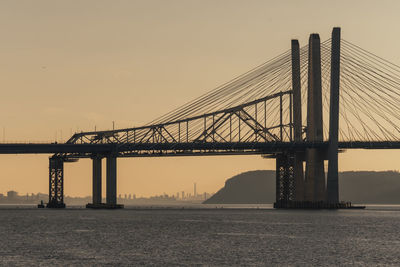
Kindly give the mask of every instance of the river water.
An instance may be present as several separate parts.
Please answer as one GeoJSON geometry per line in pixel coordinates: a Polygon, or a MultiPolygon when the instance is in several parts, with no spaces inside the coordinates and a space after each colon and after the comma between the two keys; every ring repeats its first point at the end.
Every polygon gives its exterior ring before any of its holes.
{"type": "Polygon", "coordinates": [[[370,206],[365,210],[310,211],[298,210],[272,210],[270,206],[250,207],[230,207],[218,208],[202,205],[189,207],[127,207],[122,210],[88,210],[78,207],[61,210],[36,209],[32,207],[0,206],[0,266],[7,266],[95,265],[122,266],[148,265],[163,266],[192,265],[224,266],[253,265],[259,266],[284,265],[355,265],[364,266],[387,265],[400,266],[400,206],[370,206]]]}

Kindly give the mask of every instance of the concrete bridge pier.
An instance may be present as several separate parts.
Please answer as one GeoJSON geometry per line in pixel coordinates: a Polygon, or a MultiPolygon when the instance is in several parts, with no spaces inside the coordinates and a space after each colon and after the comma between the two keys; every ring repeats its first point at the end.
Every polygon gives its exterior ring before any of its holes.
{"type": "MultiPolygon", "coordinates": [[[[292,87],[293,93],[292,95],[293,101],[292,111],[293,121],[294,141],[298,143],[302,142],[302,115],[301,92],[301,86],[300,63],[300,51],[299,44],[298,40],[291,40],[291,50],[292,72],[292,87]]],[[[303,160],[303,156],[302,152],[297,151],[294,155],[293,163],[294,173],[294,188],[295,192],[294,199],[296,201],[304,201],[304,181],[303,160]]]]}
{"type": "Polygon", "coordinates": [[[102,202],[102,157],[100,156],[96,156],[92,158],[92,203],[96,205],[97,204],[101,204],[102,202]]]}
{"type": "MultiPolygon", "coordinates": [[[[323,142],[323,124],[322,101],[321,65],[320,39],[318,34],[311,34],[309,40],[308,80],[307,123],[307,129],[306,134],[308,142],[323,142]]],[[[306,166],[305,189],[305,201],[316,202],[326,201],[325,192],[325,185],[324,162],[323,153],[318,149],[312,148],[306,150],[306,166]]]]}
{"type": "Polygon", "coordinates": [[[108,155],[106,158],[106,204],[109,205],[116,205],[117,201],[117,189],[116,185],[117,171],[117,164],[116,157],[112,155],[108,155]]]}
{"type": "Polygon", "coordinates": [[[92,185],[93,189],[92,196],[93,202],[86,205],[87,208],[100,209],[112,209],[123,208],[123,205],[117,204],[117,157],[111,154],[106,156],[106,203],[102,203],[102,156],[98,155],[92,157],[92,167],[93,183],[92,185]]]}
{"type": "Polygon", "coordinates": [[[103,156],[101,155],[94,155],[91,157],[92,163],[92,203],[88,203],[85,208],[104,208],[105,206],[102,202],[102,160],[103,156]]]}
{"type": "Polygon", "coordinates": [[[106,199],[106,208],[113,209],[123,208],[123,205],[119,204],[117,204],[117,159],[116,155],[112,154],[108,154],[106,158],[106,194],[107,192],[106,199]]]}
{"type": "Polygon", "coordinates": [[[339,102],[340,70],[340,41],[341,35],[340,28],[334,28],[332,32],[331,61],[331,66],[330,109],[329,136],[328,159],[327,192],[327,203],[338,203],[339,201],[338,169],[338,149],[339,115],[339,102]]]}

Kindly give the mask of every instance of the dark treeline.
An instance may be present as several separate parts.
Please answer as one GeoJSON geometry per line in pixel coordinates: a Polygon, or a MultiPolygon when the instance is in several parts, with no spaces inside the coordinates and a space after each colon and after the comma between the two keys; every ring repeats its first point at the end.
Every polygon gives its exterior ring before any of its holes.
{"type": "MultiPolygon", "coordinates": [[[[400,173],[396,171],[385,171],[381,172],[365,171],[356,171],[354,172],[343,172],[339,173],[340,200],[347,201],[354,203],[377,204],[400,204],[400,173]]],[[[264,170],[246,172],[235,176],[227,180],[224,187],[203,203],[210,204],[250,204],[273,203],[275,200],[275,171],[264,170]]]]}

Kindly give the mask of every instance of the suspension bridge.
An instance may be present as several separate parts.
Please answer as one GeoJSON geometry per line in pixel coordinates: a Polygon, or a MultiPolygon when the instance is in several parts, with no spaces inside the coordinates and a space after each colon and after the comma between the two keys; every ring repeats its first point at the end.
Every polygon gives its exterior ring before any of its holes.
{"type": "Polygon", "coordinates": [[[321,42],[318,34],[311,34],[308,45],[300,47],[298,40],[292,40],[291,49],[234,79],[141,127],[76,133],[67,142],[60,144],[0,144],[0,154],[29,153],[54,153],[49,159],[49,200],[47,208],[64,208],[64,163],[86,158],[92,159],[93,199],[88,208],[120,208],[117,202],[117,157],[142,157],[258,154],[266,158],[276,158],[276,208],[343,208],[349,205],[339,200],[338,179],[338,154],[348,149],[400,149],[400,67],[341,38],[341,28],[334,28],[330,39],[321,42]],[[106,203],[102,203],[102,160],[106,158],[106,203]],[[327,179],[324,163],[328,161],[327,179]]]}

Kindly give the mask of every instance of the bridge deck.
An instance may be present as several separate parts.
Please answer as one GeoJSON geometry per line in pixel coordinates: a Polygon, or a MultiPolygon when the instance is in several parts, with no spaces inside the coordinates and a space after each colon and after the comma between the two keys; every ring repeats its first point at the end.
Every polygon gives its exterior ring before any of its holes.
{"type": "MultiPolygon", "coordinates": [[[[328,148],[328,142],[318,142],[320,143],[304,142],[299,143],[293,142],[253,142],[211,143],[169,143],[147,144],[59,144],[55,143],[45,144],[34,144],[30,143],[24,144],[0,144],[0,154],[44,154],[65,153],[67,157],[72,157],[85,158],[95,154],[117,153],[120,157],[162,156],[185,155],[226,155],[249,154],[271,154],[286,150],[303,150],[307,148],[328,148]]],[[[400,149],[400,141],[390,142],[361,142],[339,142],[339,149],[400,149]]]]}

